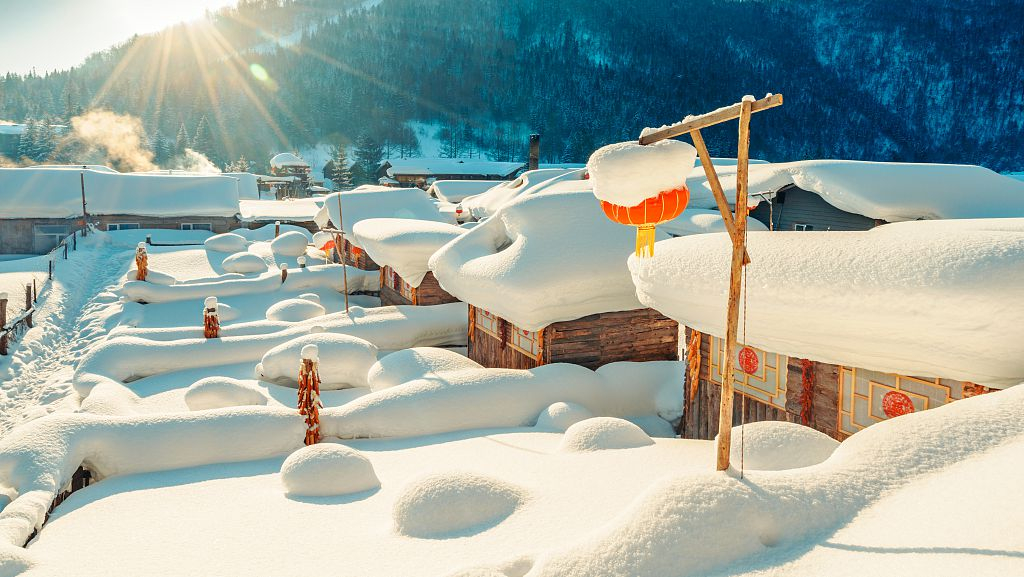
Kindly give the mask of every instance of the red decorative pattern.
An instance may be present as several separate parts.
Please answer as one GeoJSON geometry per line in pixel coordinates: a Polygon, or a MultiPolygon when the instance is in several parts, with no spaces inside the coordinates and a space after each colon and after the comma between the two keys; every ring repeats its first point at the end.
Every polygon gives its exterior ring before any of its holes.
{"type": "Polygon", "coordinates": [[[656,224],[670,220],[679,216],[687,206],[689,198],[689,191],[684,185],[679,188],[662,192],[656,196],[645,200],[635,206],[627,207],[610,203],[606,201],[601,202],[602,209],[608,218],[618,223],[635,226],[656,224]]]}
{"type": "Polygon", "coordinates": [[[915,408],[910,398],[902,392],[898,391],[889,391],[882,397],[882,409],[887,417],[892,418],[915,412],[915,408]]]}
{"type": "Polygon", "coordinates": [[[738,359],[741,370],[748,374],[754,374],[758,371],[759,365],[759,361],[757,353],[751,347],[745,346],[738,352],[738,359]]]}
{"type": "Polygon", "coordinates": [[[801,411],[800,415],[802,424],[806,426],[810,426],[811,415],[813,403],[814,381],[813,374],[814,365],[813,361],[802,359],[801,364],[802,388],[800,397],[801,411]]]}

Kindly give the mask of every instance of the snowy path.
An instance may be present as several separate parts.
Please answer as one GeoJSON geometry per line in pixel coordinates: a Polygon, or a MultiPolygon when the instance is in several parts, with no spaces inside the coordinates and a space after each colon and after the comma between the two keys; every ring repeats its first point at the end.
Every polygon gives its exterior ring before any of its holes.
{"type": "Polygon", "coordinates": [[[40,297],[34,327],[13,345],[10,357],[0,358],[0,437],[20,422],[35,418],[76,402],[70,382],[74,366],[86,349],[107,332],[100,311],[110,308],[111,294],[101,294],[123,274],[124,249],[109,246],[75,252],[70,260],[59,262],[54,282],[40,297]]]}

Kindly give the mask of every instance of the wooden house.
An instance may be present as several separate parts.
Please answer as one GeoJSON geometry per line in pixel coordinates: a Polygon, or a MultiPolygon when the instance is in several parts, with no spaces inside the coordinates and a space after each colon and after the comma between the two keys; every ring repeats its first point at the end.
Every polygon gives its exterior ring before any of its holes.
{"type": "Polygon", "coordinates": [[[519,172],[525,168],[525,164],[513,162],[499,162],[474,159],[444,158],[405,158],[405,159],[385,159],[377,170],[377,177],[381,184],[414,187],[425,189],[435,181],[444,180],[492,180],[499,181],[512,179],[519,172]]]}
{"type": "Polygon", "coordinates": [[[635,243],[632,230],[607,221],[590,191],[588,181],[574,180],[554,185],[542,195],[524,197],[511,203],[435,253],[429,263],[442,288],[469,305],[469,357],[484,366],[523,369],[556,362],[573,363],[592,368],[619,361],[676,360],[678,353],[678,323],[640,304],[625,262],[635,243]]]}
{"type": "Polygon", "coordinates": [[[270,176],[258,176],[261,186],[268,188],[273,188],[277,199],[300,197],[305,197],[309,195],[309,188],[311,184],[310,175],[311,169],[308,163],[293,153],[279,153],[270,159],[270,176]]]}
{"type": "Polygon", "coordinates": [[[219,234],[239,227],[238,179],[218,175],[193,176],[152,173],[122,174],[115,171],[76,167],[0,169],[0,253],[44,254],[66,236],[86,223],[106,231],[146,229],[203,230],[219,234]],[[83,188],[85,201],[83,214],[83,188]]]}
{"type": "Polygon", "coordinates": [[[240,223],[249,228],[254,229],[277,223],[299,226],[314,233],[320,229],[315,222],[315,217],[322,207],[323,203],[322,199],[306,198],[289,198],[282,200],[241,200],[239,204],[240,223]]]}
{"type": "Polygon", "coordinates": [[[465,233],[466,229],[442,222],[389,218],[375,218],[360,221],[353,226],[354,238],[372,260],[381,264],[380,273],[380,297],[382,305],[431,305],[458,302],[458,299],[443,289],[429,267],[429,259],[441,247],[465,233]]]}

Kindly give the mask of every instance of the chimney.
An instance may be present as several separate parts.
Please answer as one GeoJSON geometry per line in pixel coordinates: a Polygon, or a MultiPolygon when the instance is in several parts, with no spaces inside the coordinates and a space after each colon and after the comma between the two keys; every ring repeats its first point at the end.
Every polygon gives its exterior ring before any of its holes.
{"type": "Polygon", "coordinates": [[[531,134],[529,138],[529,155],[528,170],[536,170],[539,166],[539,152],[540,134],[531,134]]]}

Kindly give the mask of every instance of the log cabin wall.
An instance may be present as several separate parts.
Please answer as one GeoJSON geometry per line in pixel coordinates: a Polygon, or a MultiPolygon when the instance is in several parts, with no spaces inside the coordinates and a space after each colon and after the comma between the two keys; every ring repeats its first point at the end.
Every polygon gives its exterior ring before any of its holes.
{"type": "Polygon", "coordinates": [[[442,289],[432,272],[428,272],[418,287],[412,287],[388,265],[381,267],[380,287],[381,306],[396,305],[409,305],[426,306],[458,302],[457,298],[442,289]]]}
{"type": "MultiPolygon", "coordinates": [[[[65,236],[81,228],[81,217],[76,218],[40,218],[6,219],[0,220],[0,254],[45,254],[50,250],[65,236]]],[[[239,221],[234,217],[216,216],[157,217],[133,215],[90,215],[88,221],[95,224],[99,230],[106,231],[112,225],[130,224],[137,225],[139,229],[162,229],[181,230],[183,224],[191,224],[208,225],[213,233],[224,233],[239,227],[239,221]]]]}
{"type": "Polygon", "coordinates": [[[344,241],[345,263],[360,269],[372,271],[379,270],[380,266],[371,259],[364,249],[354,246],[347,238],[344,241]]]}
{"type": "Polygon", "coordinates": [[[525,331],[486,311],[471,306],[470,315],[482,315],[470,323],[473,331],[468,352],[470,358],[486,367],[528,369],[544,364],[563,362],[576,364],[594,369],[609,363],[623,361],[678,360],[678,324],[650,308],[597,314],[573,320],[554,323],[537,332],[525,331]],[[501,336],[505,334],[504,345],[501,336]]]}

